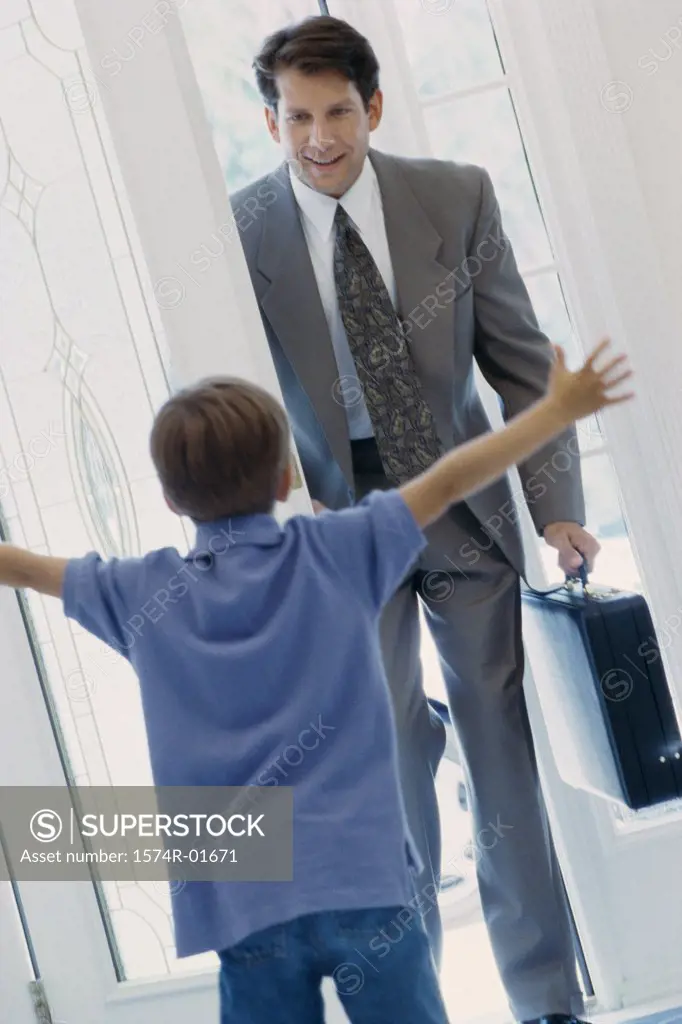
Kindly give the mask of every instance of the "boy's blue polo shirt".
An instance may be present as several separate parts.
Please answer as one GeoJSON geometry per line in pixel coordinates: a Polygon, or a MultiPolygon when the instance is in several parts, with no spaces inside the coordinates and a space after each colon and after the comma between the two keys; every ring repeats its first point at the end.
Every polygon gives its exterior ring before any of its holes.
{"type": "Polygon", "coordinates": [[[95,552],[67,563],[63,593],[65,614],[128,658],[139,678],[154,782],[157,786],[290,785],[294,787],[294,880],[290,882],[189,882],[172,899],[178,956],[227,948],[256,931],[310,912],[407,904],[414,895],[412,877],[418,859],[409,837],[399,785],[393,720],[378,631],[379,614],[416,562],[427,541],[398,490],[374,491],[353,507],[316,516],[295,515],[281,526],[272,514],[254,514],[199,525],[196,546],[186,558],[170,547],[137,558],[102,560],[95,552]]]}

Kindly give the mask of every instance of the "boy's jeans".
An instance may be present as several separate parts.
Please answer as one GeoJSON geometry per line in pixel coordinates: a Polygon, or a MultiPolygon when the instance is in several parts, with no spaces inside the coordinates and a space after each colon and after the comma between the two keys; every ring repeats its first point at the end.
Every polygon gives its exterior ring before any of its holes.
{"type": "Polygon", "coordinates": [[[429,944],[420,916],[398,906],[376,909],[332,911],[306,915],[255,933],[235,946],[220,953],[221,1024],[323,1024],[325,1017],[320,987],[323,976],[331,976],[351,1024],[448,1024],[429,944]]]}

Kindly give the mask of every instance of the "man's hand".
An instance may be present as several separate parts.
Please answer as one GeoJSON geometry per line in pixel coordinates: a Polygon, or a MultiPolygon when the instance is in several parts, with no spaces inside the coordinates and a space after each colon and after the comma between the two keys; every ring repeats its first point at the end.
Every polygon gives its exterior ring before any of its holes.
{"type": "Polygon", "coordinates": [[[314,513],[318,514],[322,511],[326,510],[327,507],[320,502],[315,499],[311,499],[314,513]]]}
{"type": "Polygon", "coordinates": [[[578,569],[585,559],[587,571],[592,572],[595,558],[601,548],[597,539],[576,522],[570,522],[558,521],[545,526],[543,533],[546,543],[559,551],[558,563],[563,572],[570,576],[578,569]]]}

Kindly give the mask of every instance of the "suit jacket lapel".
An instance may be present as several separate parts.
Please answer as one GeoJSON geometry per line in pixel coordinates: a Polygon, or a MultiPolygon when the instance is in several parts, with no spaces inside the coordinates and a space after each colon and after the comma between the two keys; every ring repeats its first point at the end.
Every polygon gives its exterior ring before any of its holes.
{"type": "Polygon", "coordinates": [[[437,288],[451,272],[437,258],[443,243],[442,238],[427,216],[407,181],[397,158],[370,149],[370,157],[380,186],[387,237],[397,289],[399,312],[404,324],[415,366],[433,413],[438,431],[447,447],[451,447],[453,436],[452,402],[454,375],[454,302],[441,302],[437,288]]]}

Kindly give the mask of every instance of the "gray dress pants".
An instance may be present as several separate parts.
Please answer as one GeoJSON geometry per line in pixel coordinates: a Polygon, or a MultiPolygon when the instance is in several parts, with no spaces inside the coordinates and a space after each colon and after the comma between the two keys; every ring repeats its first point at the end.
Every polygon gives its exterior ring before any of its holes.
{"type": "MultiPolygon", "coordinates": [[[[426,868],[417,885],[427,898],[419,902],[436,961],[440,961],[442,933],[437,906],[427,900],[440,876],[440,829],[434,779],[445,745],[445,728],[425,697],[420,659],[420,600],[437,648],[459,744],[473,822],[473,840],[483,911],[495,958],[515,1019],[523,1021],[554,1013],[581,1014],[582,1004],[571,918],[556,859],[540,788],[523,687],[524,658],[521,634],[520,581],[518,575],[464,504],[456,506],[425,531],[430,543],[383,612],[380,629],[386,671],[395,709],[403,795],[410,827],[426,868]],[[464,563],[458,552],[466,542],[479,556],[464,563]]],[[[392,487],[384,475],[374,439],[352,442],[357,502],[371,490],[392,487]]]]}

